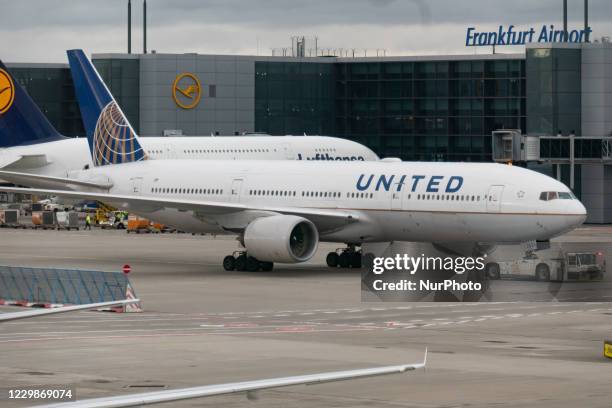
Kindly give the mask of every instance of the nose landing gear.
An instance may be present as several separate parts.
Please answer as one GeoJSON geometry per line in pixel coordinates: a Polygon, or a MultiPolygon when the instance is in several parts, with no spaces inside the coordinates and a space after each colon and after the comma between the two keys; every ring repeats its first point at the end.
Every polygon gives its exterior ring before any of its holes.
{"type": "Polygon", "coordinates": [[[362,252],[356,249],[355,245],[348,245],[348,248],[340,248],[333,252],[328,253],[326,260],[328,266],[334,268],[338,267],[343,268],[362,268],[362,262],[361,258],[362,252]]]}
{"type": "Polygon", "coordinates": [[[260,261],[253,257],[242,251],[237,251],[230,255],[226,256],[223,261],[223,268],[227,271],[247,271],[251,272],[264,271],[273,271],[273,262],[260,261]]]}

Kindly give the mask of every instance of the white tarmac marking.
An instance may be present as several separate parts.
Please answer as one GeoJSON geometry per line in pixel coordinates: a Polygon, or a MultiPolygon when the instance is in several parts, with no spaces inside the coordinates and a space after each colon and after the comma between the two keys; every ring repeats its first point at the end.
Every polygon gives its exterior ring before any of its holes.
{"type": "MultiPolygon", "coordinates": [[[[123,329],[119,328],[100,330],[87,330],[83,331],[73,330],[79,327],[93,327],[76,325],[73,323],[86,323],[99,324],[103,322],[109,322],[115,324],[153,323],[159,325],[167,325],[172,323],[163,323],[179,321],[196,323],[207,320],[211,317],[220,320],[234,320],[240,318],[233,312],[231,316],[223,315],[197,315],[188,317],[160,318],[156,316],[169,316],[167,315],[154,314],[149,317],[141,315],[136,315],[132,318],[127,315],[117,315],[117,319],[109,319],[107,314],[99,319],[83,320],[68,319],[63,321],[58,319],[52,323],[69,323],[71,331],[62,331],[38,333],[27,332],[15,333],[0,333],[0,343],[14,342],[16,336],[39,336],[35,339],[49,339],[48,335],[89,333],[99,335],[100,338],[113,337],[102,335],[112,333],[143,332],[150,332],[162,334],[180,331],[196,331],[223,327],[225,335],[235,333],[235,329],[242,329],[246,327],[250,327],[255,324],[248,322],[244,323],[216,324],[212,322],[208,324],[201,324],[197,327],[186,327],[164,328],[155,327],[123,329]]],[[[458,320],[449,320],[449,318],[435,318],[429,323],[414,325],[418,322],[426,322],[422,319],[410,319],[408,324],[396,321],[391,322],[394,327],[383,326],[374,322],[366,322],[350,324],[346,323],[336,323],[323,321],[319,322],[289,322],[296,326],[313,325],[362,329],[366,328],[374,330],[382,329],[387,330],[392,330],[400,328],[412,328],[433,327],[437,325],[464,324],[489,320],[499,320],[507,317],[511,318],[534,317],[545,315],[553,315],[583,313],[593,313],[605,311],[612,311],[612,309],[597,308],[582,310],[578,309],[562,311],[530,313],[530,314],[511,313],[503,315],[483,315],[473,321],[472,316],[463,316],[458,320]]],[[[266,325],[254,325],[260,328],[273,328],[286,331],[301,332],[288,326],[286,321],[273,321],[266,325]]],[[[265,318],[263,314],[257,315],[241,314],[245,317],[265,318]]],[[[315,314],[314,312],[298,312],[301,316],[306,313],[315,314]]],[[[285,317],[289,314],[279,314],[269,317],[280,316],[285,317]]],[[[34,326],[38,331],[40,327],[34,321],[34,326]]],[[[262,333],[265,331],[255,331],[250,333],[262,333]]],[[[394,308],[381,310],[398,310],[394,308]]],[[[347,312],[356,309],[346,309],[347,312]]],[[[11,322],[5,326],[10,327],[11,322]]],[[[560,305],[548,305],[558,307],[560,305]]],[[[311,327],[306,331],[312,331],[311,327]]],[[[211,334],[212,332],[200,333],[211,334]]],[[[189,316],[183,314],[179,316],[189,316]]],[[[321,310],[317,312],[326,312],[321,310]]]]}

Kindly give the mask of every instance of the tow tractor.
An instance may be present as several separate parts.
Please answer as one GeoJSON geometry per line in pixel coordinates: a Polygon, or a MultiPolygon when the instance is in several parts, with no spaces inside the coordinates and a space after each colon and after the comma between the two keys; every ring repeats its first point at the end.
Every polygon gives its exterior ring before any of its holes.
{"type": "Polygon", "coordinates": [[[527,251],[525,256],[519,260],[507,261],[490,262],[485,265],[486,276],[490,279],[499,279],[504,277],[521,278],[531,278],[540,281],[592,281],[603,280],[606,272],[605,260],[602,252],[571,252],[561,251],[558,257],[554,258],[544,259],[539,257],[532,251],[527,251]]]}

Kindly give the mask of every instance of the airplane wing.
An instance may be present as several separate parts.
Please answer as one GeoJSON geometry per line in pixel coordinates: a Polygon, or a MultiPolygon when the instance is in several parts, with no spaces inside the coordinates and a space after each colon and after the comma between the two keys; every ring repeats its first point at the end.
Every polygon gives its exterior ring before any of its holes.
{"type": "Polygon", "coordinates": [[[88,399],[74,402],[43,405],[37,408],[101,408],[137,406],[228,394],[245,392],[249,394],[260,390],[298,385],[311,385],[335,381],[342,381],[377,376],[403,373],[425,367],[427,355],[426,349],[424,360],[420,363],[341,371],[250,381],[196,387],[172,390],[133,394],[111,397],[88,399]]]}
{"type": "Polygon", "coordinates": [[[0,323],[3,322],[40,316],[54,314],[70,312],[75,311],[95,309],[108,307],[118,306],[137,303],[141,300],[138,299],[128,299],[122,300],[87,304],[67,306],[54,308],[44,308],[32,310],[6,313],[0,313],[0,323]]]}
{"type": "Polygon", "coordinates": [[[301,207],[253,206],[238,203],[192,200],[181,200],[177,199],[113,194],[88,192],[7,187],[0,187],[0,191],[28,194],[51,195],[82,200],[94,200],[103,202],[119,209],[146,212],[151,212],[165,208],[174,208],[179,210],[192,211],[212,216],[232,213],[242,211],[248,211],[267,212],[281,214],[288,214],[302,216],[310,220],[318,226],[323,223],[328,227],[336,227],[358,221],[358,214],[347,210],[324,209],[301,207]]]}
{"type": "Polygon", "coordinates": [[[44,188],[64,188],[72,190],[76,187],[92,188],[102,190],[107,190],[113,186],[109,179],[97,181],[95,180],[83,180],[34,174],[19,172],[0,170],[0,178],[15,184],[22,185],[44,188]]]}

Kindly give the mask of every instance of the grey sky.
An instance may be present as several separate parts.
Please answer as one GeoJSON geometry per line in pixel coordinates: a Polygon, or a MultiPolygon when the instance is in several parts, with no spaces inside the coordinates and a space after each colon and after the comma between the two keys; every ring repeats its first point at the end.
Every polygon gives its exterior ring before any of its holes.
{"type": "MultiPolygon", "coordinates": [[[[318,36],[320,45],[327,48],[379,49],[387,49],[387,55],[490,52],[490,48],[477,50],[463,46],[466,26],[475,26],[479,29],[493,29],[500,24],[512,24],[522,28],[544,24],[562,25],[561,0],[309,0],[148,0],[148,47],[159,52],[188,52],[234,54],[253,54],[270,55],[270,49],[290,46],[291,35],[318,36]]],[[[126,52],[126,0],[0,0],[0,59],[11,62],[66,62],[65,49],[82,47],[87,53],[126,52]]],[[[590,0],[590,21],[595,37],[612,34],[612,3],[608,0],[590,0]]],[[[142,0],[132,0],[133,51],[142,52],[142,0]]],[[[579,28],[582,24],[583,0],[568,0],[570,27],[579,28]]],[[[516,51],[521,50],[508,48],[497,51],[516,51]]]]}

